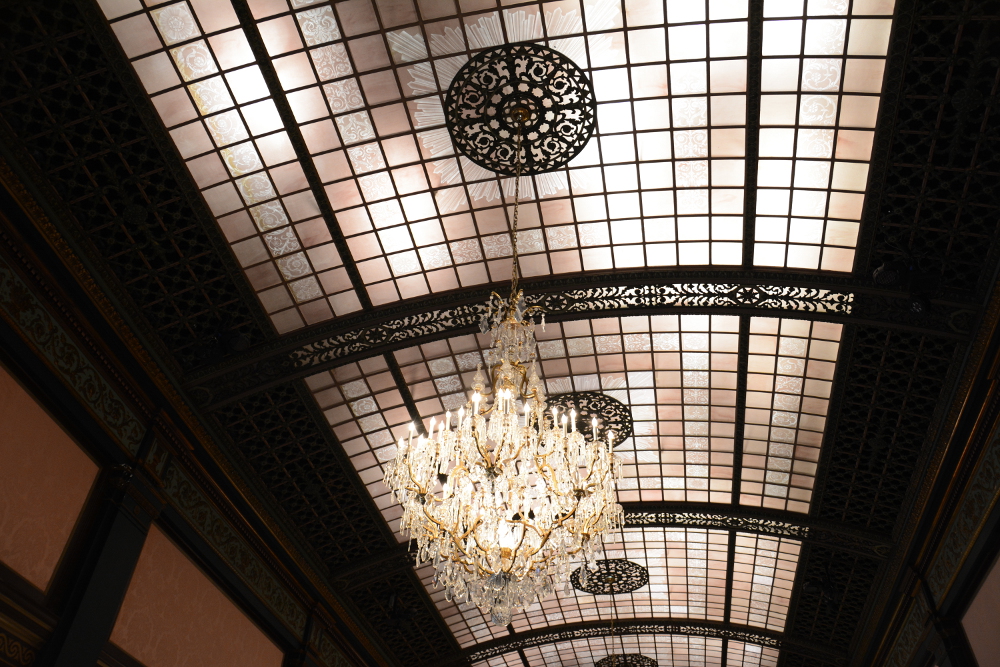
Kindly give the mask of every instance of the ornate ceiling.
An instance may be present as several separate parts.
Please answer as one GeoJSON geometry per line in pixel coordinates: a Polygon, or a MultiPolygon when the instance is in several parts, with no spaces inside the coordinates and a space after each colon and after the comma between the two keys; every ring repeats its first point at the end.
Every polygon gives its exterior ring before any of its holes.
{"type": "Polygon", "coordinates": [[[210,433],[257,500],[397,664],[473,664],[482,667],[590,666],[612,655],[642,655],[662,665],[774,666],[865,664],[910,542],[955,415],[948,409],[962,391],[997,270],[998,131],[990,116],[1000,72],[997,13],[977,3],[874,0],[538,1],[452,0],[50,0],[17,4],[0,40],[0,131],[8,160],[210,433]],[[628,408],[634,432],[617,449],[626,464],[619,492],[627,525],[608,547],[608,557],[638,564],[638,588],[609,595],[569,588],[496,628],[478,610],[446,601],[427,568],[413,570],[382,475],[406,426],[458,406],[487,342],[477,331],[480,302],[511,272],[507,228],[515,185],[456,155],[444,125],[441,96],[462,64],[483,48],[530,39],[572,58],[593,80],[598,103],[597,132],[582,154],[556,172],[524,179],[520,239],[528,296],[551,313],[538,345],[547,392],[602,392],[628,408]]]}

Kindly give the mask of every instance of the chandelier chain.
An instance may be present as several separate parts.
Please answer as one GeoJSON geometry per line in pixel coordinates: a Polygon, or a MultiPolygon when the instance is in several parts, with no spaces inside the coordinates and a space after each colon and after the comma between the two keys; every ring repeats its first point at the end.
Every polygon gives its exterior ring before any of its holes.
{"type": "Polygon", "coordinates": [[[525,122],[520,110],[515,110],[515,121],[517,128],[517,134],[515,158],[515,185],[514,206],[511,229],[512,257],[511,295],[516,294],[518,288],[519,274],[518,247],[518,224],[521,176],[523,166],[522,151],[523,130],[525,122]]]}

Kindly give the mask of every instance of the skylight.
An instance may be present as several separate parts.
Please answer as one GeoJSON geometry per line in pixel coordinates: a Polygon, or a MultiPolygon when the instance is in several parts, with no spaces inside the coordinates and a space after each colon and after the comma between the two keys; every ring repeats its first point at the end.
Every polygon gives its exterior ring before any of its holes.
{"type": "Polygon", "coordinates": [[[524,180],[520,243],[526,277],[589,271],[678,266],[737,266],[752,254],[754,265],[841,271],[852,269],[890,25],[891,0],[766,0],[764,8],[760,160],[746,169],[748,6],[746,0],[567,0],[503,4],[482,0],[421,0],[346,0],[334,4],[297,0],[248,0],[256,24],[240,26],[229,0],[154,2],[100,0],[119,40],[279,334],[361,309],[357,286],[375,306],[506,279],[511,261],[507,226],[514,185],[454,154],[440,101],[454,74],[473,52],[507,41],[537,40],[569,56],[592,77],[599,104],[597,134],[568,168],[524,180]],[[757,173],[754,247],[744,253],[745,173],[757,173]],[[255,62],[247,32],[262,41],[268,62],[255,62]],[[353,286],[343,260],[356,264],[361,285],[353,286]],[[340,257],[333,236],[344,237],[350,258],[340,257]]]}

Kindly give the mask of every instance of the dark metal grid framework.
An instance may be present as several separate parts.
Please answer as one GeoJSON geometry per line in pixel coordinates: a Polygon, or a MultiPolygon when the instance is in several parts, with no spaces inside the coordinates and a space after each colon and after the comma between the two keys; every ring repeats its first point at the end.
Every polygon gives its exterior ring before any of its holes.
{"type": "MultiPolygon", "coordinates": [[[[160,340],[182,367],[198,365],[268,336],[253,323],[259,306],[245,300],[239,283],[225,276],[226,252],[204,252],[221,240],[183,178],[170,171],[172,147],[149,117],[149,107],[105,81],[119,77],[130,91],[130,74],[113,54],[116,46],[87,3],[56,2],[18,4],[3,30],[4,131],[29,159],[21,169],[42,188],[52,185],[58,194],[48,199],[66,236],[80,245],[86,229],[94,231],[83,247],[114,295],[150,326],[143,335],[160,340]],[[122,222],[118,227],[84,223],[107,219],[91,205],[97,201],[122,222]],[[144,216],[156,225],[124,224],[144,216]],[[150,236],[135,244],[136,229],[150,236]],[[60,162],[68,147],[75,160],[60,162]],[[130,203],[142,209],[123,216],[130,203]],[[65,91],[82,96],[75,104],[65,91]]],[[[997,82],[995,11],[986,3],[937,3],[900,6],[873,155],[874,186],[867,200],[859,243],[859,279],[887,258],[904,257],[917,269],[883,298],[903,304],[913,292],[965,295],[953,301],[975,311],[993,278],[995,240],[996,129],[990,118],[997,82]],[[938,281],[912,280],[926,273],[938,281]]],[[[915,317],[910,331],[876,321],[846,327],[827,437],[810,517],[802,523],[891,532],[916,491],[908,485],[933,445],[944,404],[967,345],[947,326],[922,324],[941,317],[940,307],[915,317]]],[[[332,467],[322,461],[323,451],[337,448],[305,392],[287,384],[287,368],[272,376],[280,386],[238,400],[216,414],[229,430],[237,459],[244,442],[250,451],[267,451],[250,463],[254,476],[266,471],[282,497],[275,513],[289,525],[318,526],[307,538],[338,582],[356,572],[350,596],[397,655],[429,662],[457,654],[436,611],[414,576],[394,566],[372,574],[369,554],[392,542],[344,461],[332,467]],[[333,483],[309,486],[310,476],[333,483]]],[[[880,582],[896,577],[899,565],[869,536],[864,549],[829,543],[815,531],[802,544],[780,659],[782,666],[837,664],[837,656],[802,646],[848,646],[879,609],[880,582]]],[[[736,657],[739,642],[733,628],[686,627],[683,641],[736,657]]],[[[503,665],[542,658],[540,645],[505,654],[503,665]]],[[[389,337],[371,341],[368,351],[393,342],[389,337]]],[[[821,276],[819,284],[841,289],[835,280],[821,276]]],[[[758,526],[776,518],[761,511],[758,526]]],[[[732,520],[724,515],[715,525],[722,529],[732,520]]],[[[747,108],[761,108],[751,94],[747,108]]]]}

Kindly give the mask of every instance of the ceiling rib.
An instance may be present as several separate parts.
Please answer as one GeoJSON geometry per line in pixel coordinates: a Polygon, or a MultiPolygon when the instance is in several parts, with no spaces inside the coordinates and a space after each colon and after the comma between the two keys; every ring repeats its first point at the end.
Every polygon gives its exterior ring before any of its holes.
{"type": "Polygon", "coordinates": [[[747,115],[745,149],[744,212],[743,228],[742,265],[745,270],[751,270],[754,265],[753,254],[754,250],[757,180],[759,145],[759,121],[760,116],[763,31],[763,0],[750,0],[749,5],[748,27],[747,90],[746,113],[747,115]]]}
{"type": "Polygon", "coordinates": [[[875,531],[859,529],[840,523],[823,520],[803,513],[749,506],[689,502],[685,500],[647,503],[624,503],[625,525],[629,527],[647,526],[652,527],[698,527],[714,529],[729,529],[780,537],[788,537],[834,549],[848,551],[873,558],[883,559],[887,556],[891,543],[885,536],[875,531]]]}
{"type": "Polygon", "coordinates": [[[346,241],[328,200],[324,193],[324,188],[292,110],[285,95],[253,15],[246,0],[232,0],[232,4],[274,103],[312,192],[316,193],[316,201],[339,254],[344,267],[363,309],[370,309],[372,304],[346,241]]]}
{"type": "MultiPolygon", "coordinates": [[[[748,360],[749,356],[749,340],[750,318],[743,315],[740,319],[737,359],[737,376],[734,436],[732,486],[731,493],[731,504],[738,507],[741,489],[743,452],[743,441],[745,428],[748,360]]],[[[727,598],[727,613],[729,604],[727,598]]]]}
{"type": "Polygon", "coordinates": [[[442,664],[472,663],[527,648],[571,640],[616,635],[679,634],[727,639],[767,646],[836,664],[844,664],[846,656],[842,651],[835,647],[775,631],[730,623],[683,619],[646,618],[613,621],[591,621],[547,627],[477,644],[464,650],[451,661],[442,664]]]}
{"type": "Polygon", "coordinates": [[[392,378],[396,385],[416,431],[420,435],[425,435],[427,434],[422,417],[406,381],[398,364],[393,354],[389,353],[384,355],[385,360],[392,378]]]}

